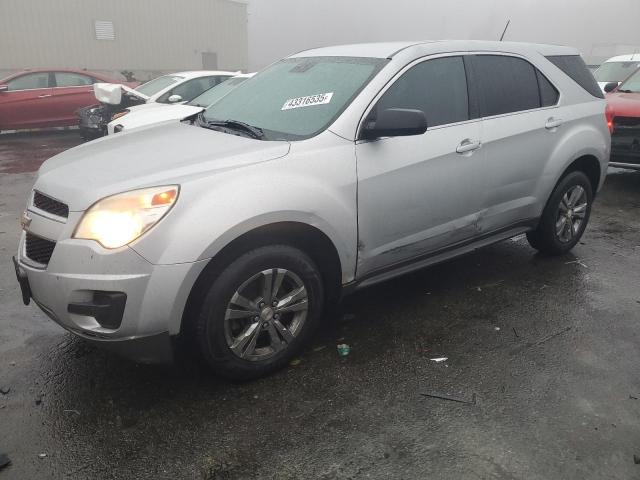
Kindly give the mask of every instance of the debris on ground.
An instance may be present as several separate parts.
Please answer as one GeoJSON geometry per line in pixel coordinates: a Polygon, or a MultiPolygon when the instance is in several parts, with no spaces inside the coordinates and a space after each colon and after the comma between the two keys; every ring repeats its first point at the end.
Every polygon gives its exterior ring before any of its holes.
{"type": "Polygon", "coordinates": [[[634,454],[633,458],[634,460],[634,464],[638,465],[639,463],[640,465],[640,456],[635,454],[634,454]]]}
{"type": "Polygon", "coordinates": [[[337,347],[338,354],[343,357],[349,355],[351,348],[349,345],[342,343],[344,344],[338,344],[337,347]]]}
{"type": "Polygon", "coordinates": [[[73,409],[66,409],[62,411],[65,413],[74,413],[78,415],[82,414],[80,412],[80,411],[73,409]]]}
{"type": "Polygon", "coordinates": [[[41,458],[45,458],[47,457],[47,453],[41,453],[37,455],[39,456],[37,457],[41,458]]]}
{"type": "Polygon", "coordinates": [[[433,398],[450,401],[460,403],[472,405],[476,405],[476,394],[474,393],[472,394],[472,398],[470,401],[457,397],[446,395],[435,393],[421,393],[420,395],[426,397],[433,398]]]}
{"type": "Polygon", "coordinates": [[[448,360],[448,357],[439,357],[435,358],[431,358],[430,360],[435,362],[437,363],[444,362],[448,360]]]}
{"type": "Polygon", "coordinates": [[[577,260],[566,262],[565,263],[566,265],[571,264],[577,264],[585,268],[588,268],[587,265],[583,263],[583,262],[578,259],[575,259],[577,260]]]}
{"type": "Polygon", "coordinates": [[[495,287],[500,285],[505,282],[503,281],[505,280],[500,280],[500,281],[484,285],[476,286],[477,287],[472,287],[472,289],[476,289],[478,292],[482,292],[483,287],[485,289],[495,287]]]}
{"type": "Polygon", "coordinates": [[[11,390],[11,388],[7,386],[4,386],[0,387],[0,393],[4,395],[7,395],[11,390]]]}
{"type": "Polygon", "coordinates": [[[536,342],[536,345],[540,345],[562,334],[566,333],[572,329],[572,327],[566,327],[566,328],[562,330],[549,335],[536,342]]]}
{"type": "Polygon", "coordinates": [[[513,332],[516,338],[520,338],[520,337],[517,332],[515,328],[516,327],[512,327],[513,332]]]}
{"type": "Polygon", "coordinates": [[[38,395],[35,400],[35,405],[40,405],[42,402],[42,395],[38,395]]]}
{"type": "Polygon", "coordinates": [[[11,461],[7,454],[3,453],[0,453],[0,470],[7,466],[11,464],[11,461]]]}
{"type": "Polygon", "coordinates": [[[498,326],[494,327],[495,332],[496,331],[500,331],[500,327],[496,327],[498,326]]]}
{"type": "Polygon", "coordinates": [[[11,361],[10,364],[11,366],[15,366],[16,364],[16,362],[15,361],[11,361]]]}
{"type": "Polygon", "coordinates": [[[313,352],[318,352],[324,350],[326,347],[326,345],[322,345],[320,346],[315,347],[311,350],[313,350],[313,352]]]}
{"type": "Polygon", "coordinates": [[[293,358],[289,363],[290,366],[296,366],[300,365],[301,361],[301,359],[297,358],[293,358]]]}
{"type": "Polygon", "coordinates": [[[638,397],[633,395],[629,395],[629,398],[634,400],[638,400],[640,398],[638,397]]]}

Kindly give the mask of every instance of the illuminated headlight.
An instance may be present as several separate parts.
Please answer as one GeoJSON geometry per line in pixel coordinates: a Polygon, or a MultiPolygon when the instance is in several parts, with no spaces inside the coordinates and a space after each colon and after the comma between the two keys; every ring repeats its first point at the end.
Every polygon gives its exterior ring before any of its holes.
{"type": "Polygon", "coordinates": [[[179,191],[179,186],[173,185],[136,190],[104,198],[93,205],[86,211],[75,231],[73,238],[95,240],[107,249],[112,249],[124,246],[138,238],[150,229],[162,218],[166,215],[176,202],[179,191]]]}

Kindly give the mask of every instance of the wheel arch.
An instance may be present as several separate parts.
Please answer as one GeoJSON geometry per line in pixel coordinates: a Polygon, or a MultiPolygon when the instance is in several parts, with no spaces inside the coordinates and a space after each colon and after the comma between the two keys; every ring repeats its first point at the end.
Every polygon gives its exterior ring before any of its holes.
{"type": "Polygon", "coordinates": [[[262,246],[279,244],[288,245],[299,249],[308,255],[316,264],[322,276],[325,292],[325,305],[331,305],[337,303],[340,297],[342,281],[342,263],[337,248],[327,234],[316,227],[302,222],[292,221],[282,221],[268,224],[254,228],[230,241],[212,257],[197,278],[189,293],[182,317],[181,326],[181,331],[188,327],[191,319],[197,314],[206,293],[206,286],[210,284],[222,270],[228,266],[233,260],[245,252],[262,246]]]}
{"type": "Polygon", "coordinates": [[[572,161],[565,169],[556,184],[564,178],[568,174],[575,171],[582,171],[588,177],[591,184],[594,197],[595,197],[600,185],[603,174],[600,163],[596,156],[592,154],[584,154],[572,161]]]}

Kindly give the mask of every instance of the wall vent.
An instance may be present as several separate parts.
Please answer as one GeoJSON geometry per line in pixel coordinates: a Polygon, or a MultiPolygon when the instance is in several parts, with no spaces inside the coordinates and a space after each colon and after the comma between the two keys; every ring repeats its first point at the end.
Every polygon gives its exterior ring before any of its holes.
{"type": "Polygon", "coordinates": [[[94,22],[95,30],[95,35],[97,40],[115,40],[115,33],[114,26],[112,21],[101,21],[97,20],[94,22]]]}

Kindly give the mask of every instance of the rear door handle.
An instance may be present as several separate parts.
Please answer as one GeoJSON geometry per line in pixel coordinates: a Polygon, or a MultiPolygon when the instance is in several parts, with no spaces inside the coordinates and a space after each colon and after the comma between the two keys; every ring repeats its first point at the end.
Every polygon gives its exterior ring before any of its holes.
{"type": "Polygon", "coordinates": [[[481,147],[481,142],[476,140],[465,139],[456,147],[456,152],[460,154],[471,152],[481,147]]]}
{"type": "Polygon", "coordinates": [[[552,129],[556,128],[562,125],[563,123],[562,119],[557,119],[552,117],[548,119],[545,125],[545,128],[549,130],[552,129]]]}
{"type": "Polygon", "coordinates": [[[50,94],[42,94],[44,95],[39,95],[38,98],[45,98],[53,96],[50,94]]]}

